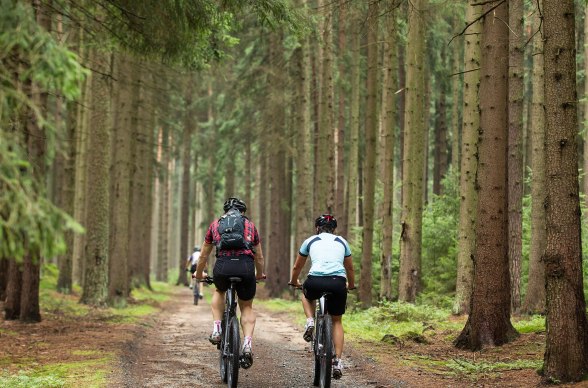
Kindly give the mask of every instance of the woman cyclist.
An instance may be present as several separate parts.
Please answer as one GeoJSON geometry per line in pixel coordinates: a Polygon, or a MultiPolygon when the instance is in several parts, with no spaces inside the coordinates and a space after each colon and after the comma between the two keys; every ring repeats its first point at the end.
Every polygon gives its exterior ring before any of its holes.
{"type": "Polygon", "coordinates": [[[316,234],[306,239],[301,246],[292,270],[290,284],[294,286],[301,286],[298,277],[306,261],[307,257],[311,257],[312,264],[307,278],[302,286],[303,292],[302,303],[307,320],[303,337],[309,343],[312,339],[314,324],[315,300],[320,298],[323,292],[331,293],[326,296],[329,313],[332,317],[333,327],[333,340],[335,347],[335,361],[333,365],[333,378],[337,379],[341,377],[343,366],[341,360],[344,342],[344,334],[342,322],[342,316],[345,312],[347,295],[347,289],[355,289],[354,271],[350,248],[346,240],[342,237],[334,234],[337,224],[335,217],[330,214],[323,214],[315,220],[316,234]]]}

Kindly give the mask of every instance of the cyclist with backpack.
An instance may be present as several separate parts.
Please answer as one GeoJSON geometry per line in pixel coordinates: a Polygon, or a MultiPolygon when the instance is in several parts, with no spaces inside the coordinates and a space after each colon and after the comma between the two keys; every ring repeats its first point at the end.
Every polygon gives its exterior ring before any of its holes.
{"type": "Polygon", "coordinates": [[[203,271],[207,264],[208,257],[215,246],[217,259],[213,271],[213,279],[217,290],[213,293],[211,305],[214,323],[212,333],[209,339],[212,344],[217,345],[221,340],[221,322],[223,314],[225,301],[225,293],[230,285],[229,278],[235,276],[241,277],[242,281],[236,284],[236,289],[241,316],[241,324],[244,336],[244,340],[242,349],[241,366],[246,369],[253,364],[252,345],[252,337],[256,320],[255,314],[252,308],[252,304],[256,291],[256,280],[264,279],[264,260],[258,232],[255,226],[244,214],[247,209],[246,204],[238,198],[230,197],[225,202],[223,206],[225,214],[210,224],[203,243],[197,267],[194,276],[200,280],[204,278],[203,271]]]}
{"type": "Polygon", "coordinates": [[[354,270],[350,248],[346,240],[342,237],[334,234],[337,224],[335,217],[330,214],[323,214],[315,220],[316,235],[310,236],[302,244],[293,267],[289,284],[298,287],[302,286],[303,294],[302,303],[307,320],[303,337],[305,341],[310,342],[313,336],[314,324],[315,301],[320,298],[323,292],[328,292],[327,299],[329,313],[332,317],[333,327],[333,342],[335,346],[335,360],[333,364],[333,378],[337,379],[341,377],[343,367],[341,359],[344,343],[344,334],[342,322],[342,316],[345,312],[347,296],[347,290],[355,288],[354,270]],[[308,256],[311,257],[312,264],[305,282],[301,285],[298,278],[308,256]]]}

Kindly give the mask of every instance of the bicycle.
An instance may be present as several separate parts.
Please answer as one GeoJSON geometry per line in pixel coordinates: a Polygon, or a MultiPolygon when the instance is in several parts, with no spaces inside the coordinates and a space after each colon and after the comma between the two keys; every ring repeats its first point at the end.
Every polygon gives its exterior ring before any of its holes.
{"type": "MultiPolygon", "coordinates": [[[[314,358],[314,376],[313,385],[323,388],[329,388],[331,384],[332,368],[332,364],[335,353],[332,332],[332,318],[327,309],[327,301],[326,297],[331,294],[328,292],[322,292],[315,309],[315,329],[313,333],[312,347],[314,358]]],[[[288,284],[297,289],[302,289],[302,287],[292,284],[288,284]]]]}
{"type": "MultiPolygon", "coordinates": [[[[222,333],[221,342],[216,346],[219,351],[219,368],[221,380],[227,383],[228,387],[232,388],[237,386],[240,363],[240,339],[239,322],[236,314],[237,300],[235,287],[236,283],[243,281],[241,277],[229,277],[230,286],[225,295],[225,308],[221,325],[222,329],[222,333]]],[[[208,284],[213,284],[213,278],[207,276],[202,281],[208,284]]]]}

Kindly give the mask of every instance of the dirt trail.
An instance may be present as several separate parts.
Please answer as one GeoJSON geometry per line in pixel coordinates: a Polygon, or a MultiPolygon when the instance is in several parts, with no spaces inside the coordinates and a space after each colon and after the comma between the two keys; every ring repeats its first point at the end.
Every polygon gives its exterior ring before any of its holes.
{"type": "MultiPolygon", "coordinates": [[[[165,306],[163,313],[150,321],[136,331],[132,342],[127,343],[121,359],[121,366],[110,386],[117,387],[221,387],[227,385],[221,383],[218,371],[218,352],[207,340],[211,325],[210,306],[205,303],[195,306],[191,304],[192,299],[191,290],[186,289],[174,295],[173,300],[165,306]]],[[[307,343],[303,340],[300,328],[296,327],[283,316],[268,313],[257,309],[258,316],[254,338],[254,364],[251,369],[245,370],[241,369],[239,375],[239,387],[312,387],[312,355],[307,343]]],[[[354,353],[351,348],[344,355],[345,368],[343,378],[333,383],[333,387],[408,387],[407,383],[389,378],[383,378],[374,361],[354,353]]]]}

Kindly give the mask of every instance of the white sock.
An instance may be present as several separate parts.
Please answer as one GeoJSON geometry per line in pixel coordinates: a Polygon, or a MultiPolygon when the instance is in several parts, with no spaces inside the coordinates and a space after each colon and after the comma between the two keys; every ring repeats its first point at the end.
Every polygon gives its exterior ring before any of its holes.
{"type": "Polygon", "coordinates": [[[314,326],[314,318],[310,317],[312,318],[307,318],[307,325],[311,325],[314,326]]]}
{"type": "Polygon", "coordinates": [[[221,332],[221,321],[219,320],[215,320],[213,326],[213,332],[221,332]]]}
{"type": "Polygon", "coordinates": [[[248,345],[250,347],[252,347],[252,337],[250,336],[246,336],[244,337],[243,348],[244,348],[248,345]]]}

